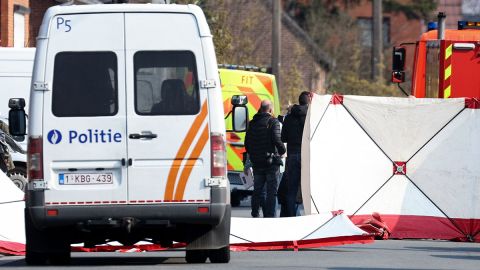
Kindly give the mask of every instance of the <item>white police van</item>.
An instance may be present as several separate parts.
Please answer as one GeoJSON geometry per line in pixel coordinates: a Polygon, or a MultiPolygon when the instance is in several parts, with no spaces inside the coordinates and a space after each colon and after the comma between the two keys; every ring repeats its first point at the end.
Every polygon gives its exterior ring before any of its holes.
{"type": "MultiPolygon", "coordinates": [[[[208,257],[213,264],[229,262],[230,203],[228,181],[226,176],[225,131],[222,101],[216,59],[211,35],[202,10],[194,5],[132,5],[55,6],[47,10],[39,33],[33,73],[28,124],[28,188],[26,204],[26,260],[28,264],[63,263],[70,259],[70,243],[84,243],[89,246],[115,240],[127,245],[146,239],[167,247],[175,241],[186,243],[186,262],[205,262],[208,257]]],[[[22,99],[10,99],[10,132],[15,135],[25,134],[25,114],[22,99]]],[[[233,98],[234,128],[240,132],[246,128],[246,97],[233,98]]]]}

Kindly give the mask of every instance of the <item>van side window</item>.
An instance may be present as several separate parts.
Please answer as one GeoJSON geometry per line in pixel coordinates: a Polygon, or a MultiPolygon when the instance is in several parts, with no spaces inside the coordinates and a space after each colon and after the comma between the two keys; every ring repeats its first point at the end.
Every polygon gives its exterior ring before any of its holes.
{"type": "Polygon", "coordinates": [[[200,103],[195,58],[194,54],[189,51],[141,51],[134,54],[135,88],[135,109],[137,114],[142,115],[194,115],[198,113],[200,108],[200,103]]]}
{"type": "Polygon", "coordinates": [[[52,111],[55,116],[62,117],[112,116],[116,114],[118,110],[117,66],[117,58],[114,52],[62,52],[55,55],[52,97],[52,111]]]}

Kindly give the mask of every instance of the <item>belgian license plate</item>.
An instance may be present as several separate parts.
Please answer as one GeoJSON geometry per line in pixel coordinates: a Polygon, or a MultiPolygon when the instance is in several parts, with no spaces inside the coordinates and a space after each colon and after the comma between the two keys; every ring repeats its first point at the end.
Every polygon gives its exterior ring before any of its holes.
{"type": "Polygon", "coordinates": [[[113,173],[60,173],[59,176],[59,185],[84,185],[105,184],[113,184],[113,173]]]}

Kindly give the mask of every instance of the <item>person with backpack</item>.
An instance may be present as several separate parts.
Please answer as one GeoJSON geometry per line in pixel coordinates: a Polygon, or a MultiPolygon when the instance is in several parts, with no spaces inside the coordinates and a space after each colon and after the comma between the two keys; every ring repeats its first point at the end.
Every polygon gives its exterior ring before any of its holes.
{"type": "Polygon", "coordinates": [[[293,105],[289,113],[285,118],[282,131],[281,138],[283,142],[287,143],[287,154],[286,187],[285,205],[282,209],[282,216],[293,217],[291,216],[296,216],[297,209],[296,205],[297,199],[297,194],[299,190],[301,179],[301,148],[304,125],[309,105],[312,97],[312,93],[304,90],[299,97],[299,105],[293,105]]]}
{"type": "Polygon", "coordinates": [[[245,147],[253,167],[254,183],[254,189],[251,202],[252,206],[251,217],[259,217],[259,209],[262,207],[263,217],[275,217],[276,213],[276,196],[280,171],[280,167],[283,163],[281,157],[286,151],[285,147],[281,140],[281,129],[280,122],[276,118],[272,116],[273,108],[271,101],[267,100],[262,100],[260,109],[249,124],[245,139],[245,147]]]}

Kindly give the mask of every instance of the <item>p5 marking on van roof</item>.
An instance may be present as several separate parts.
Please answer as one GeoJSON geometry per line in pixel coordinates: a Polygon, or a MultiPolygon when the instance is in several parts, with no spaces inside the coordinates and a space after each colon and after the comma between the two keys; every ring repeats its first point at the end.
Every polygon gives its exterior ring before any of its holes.
{"type": "MultiPolygon", "coordinates": [[[[26,262],[32,264],[69,260],[70,256],[69,244],[82,242],[90,244],[104,243],[107,239],[129,244],[148,238],[167,246],[174,241],[187,243],[186,262],[229,262],[230,203],[228,181],[226,177],[225,131],[222,100],[216,60],[211,34],[201,9],[192,5],[125,5],[58,6],[50,8],[45,15],[38,38],[30,100],[28,161],[29,165],[29,185],[26,214],[26,262]]],[[[15,102],[9,102],[12,110],[21,111],[15,102]]],[[[237,112],[237,121],[242,116],[237,112]]]]}

